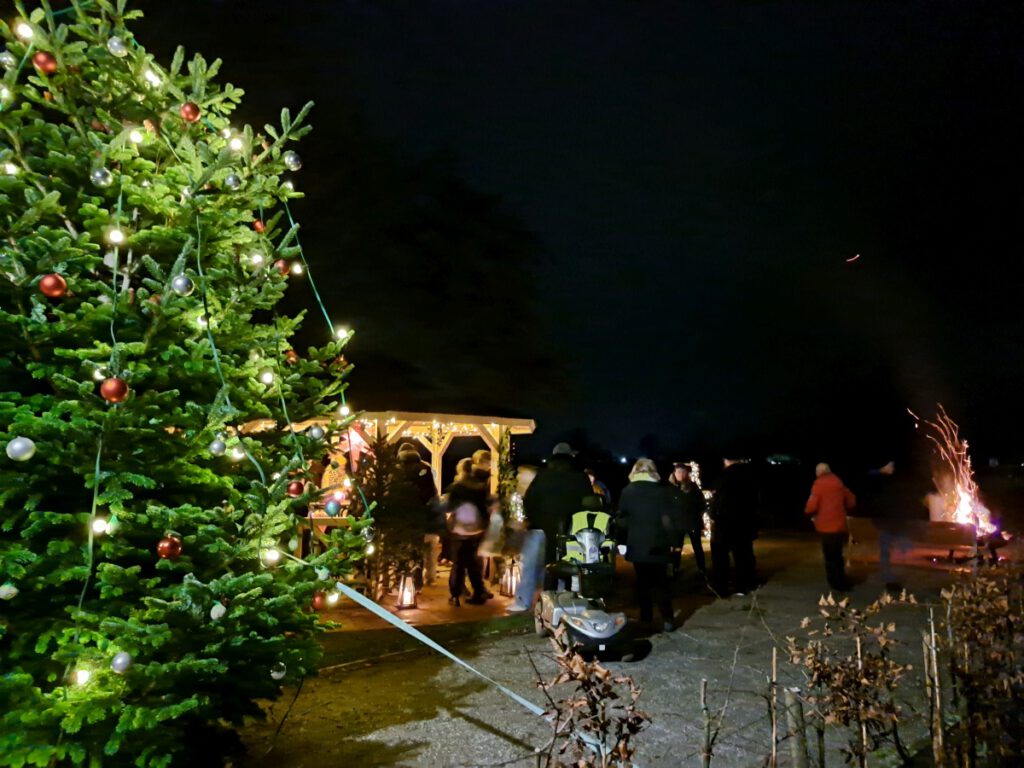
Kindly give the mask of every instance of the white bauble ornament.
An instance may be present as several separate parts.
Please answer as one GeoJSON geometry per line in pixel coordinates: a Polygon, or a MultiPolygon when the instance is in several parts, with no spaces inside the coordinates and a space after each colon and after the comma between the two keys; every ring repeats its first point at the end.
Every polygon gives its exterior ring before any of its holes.
{"type": "Polygon", "coordinates": [[[323,439],[325,435],[325,431],[321,426],[316,425],[310,428],[309,433],[310,438],[315,440],[319,440],[323,439]]]}
{"type": "Polygon", "coordinates": [[[219,438],[217,438],[209,444],[209,452],[215,456],[222,456],[225,454],[227,447],[225,441],[219,438]]]}
{"type": "Polygon", "coordinates": [[[279,662],[272,667],[270,671],[270,676],[275,680],[280,680],[284,678],[287,672],[286,664],[279,662]]]}
{"type": "Polygon", "coordinates": [[[26,461],[32,458],[36,451],[36,445],[30,438],[22,437],[16,437],[7,444],[6,449],[7,456],[14,461],[26,461]]]}
{"type": "Polygon", "coordinates": [[[0,52],[0,65],[2,65],[4,69],[14,69],[17,65],[17,60],[15,56],[8,51],[0,52]]]}
{"type": "Polygon", "coordinates": [[[122,38],[114,36],[108,39],[106,46],[109,52],[114,56],[120,58],[128,54],[128,46],[122,38]]]}
{"type": "Polygon", "coordinates": [[[222,618],[226,613],[226,607],[218,601],[214,603],[210,610],[210,616],[212,620],[216,621],[222,618]]]}
{"type": "Polygon", "coordinates": [[[315,570],[318,579],[322,581],[327,580],[330,576],[330,572],[328,568],[324,567],[316,567],[315,570]]]}
{"type": "Polygon", "coordinates": [[[132,657],[126,652],[122,651],[115,655],[111,663],[111,669],[118,674],[123,674],[132,664],[132,657]]]}
{"type": "Polygon", "coordinates": [[[17,596],[19,592],[18,588],[11,583],[7,582],[0,586],[0,599],[5,600],[10,600],[17,596]]]}

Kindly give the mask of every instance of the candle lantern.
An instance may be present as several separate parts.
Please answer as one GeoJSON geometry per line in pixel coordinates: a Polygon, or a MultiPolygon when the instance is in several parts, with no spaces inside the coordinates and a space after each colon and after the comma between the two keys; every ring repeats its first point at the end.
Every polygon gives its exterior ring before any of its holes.
{"type": "Polygon", "coordinates": [[[513,559],[505,569],[500,581],[500,595],[508,597],[513,597],[518,589],[521,573],[519,564],[513,559]]]}
{"type": "Polygon", "coordinates": [[[415,582],[413,576],[409,574],[402,574],[399,579],[397,600],[395,605],[399,609],[417,608],[415,582]]]}

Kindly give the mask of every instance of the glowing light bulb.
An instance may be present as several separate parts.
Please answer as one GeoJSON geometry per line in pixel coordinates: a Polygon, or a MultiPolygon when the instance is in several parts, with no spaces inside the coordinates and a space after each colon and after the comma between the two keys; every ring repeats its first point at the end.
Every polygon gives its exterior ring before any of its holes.
{"type": "Polygon", "coordinates": [[[120,229],[115,227],[107,232],[107,239],[111,244],[118,245],[124,242],[126,238],[125,233],[120,229]]]}
{"type": "Polygon", "coordinates": [[[275,377],[274,372],[270,369],[262,369],[258,375],[260,382],[266,385],[270,385],[274,383],[275,377]]]}
{"type": "Polygon", "coordinates": [[[136,144],[142,143],[144,139],[143,133],[137,129],[134,129],[129,132],[129,140],[136,144]]]}
{"type": "Polygon", "coordinates": [[[12,176],[17,175],[20,169],[15,164],[10,162],[6,162],[3,167],[4,173],[12,176]]]}
{"type": "Polygon", "coordinates": [[[293,191],[294,190],[294,186],[293,182],[289,180],[290,181],[285,181],[282,185],[283,187],[289,191],[293,191]]]}
{"type": "Polygon", "coordinates": [[[244,459],[246,455],[244,450],[241,447],[237,446],[231,449],[230,458],[234,461],[238,462],[244,459]]]}
{"type": "Polygon", "coordinates": [[[350,332],[347,327],[340,327],[336,329],[336,337],[339,339],[344,339],[348,336],[350,332]]]}
{"type": "Polygon", "coordinates": [[[343,486],[346,488],[351,488],[352,484],[352,482],[350,479],[346,477],[343,481],[343,486]]]}
{"type": "Polygon", "coordinates": [[[0,87],[0,99],[7,100],[11,96],[11,92],[8,88],[4,86],[5,87],[0,87]]]}
{"type": "Polygon", "coordinates": [[[280,561],[281,553],[277,550],[273,548],[263,549],[261,553],[261,558],[266,565],[273,565],[280,561]]]}
{"type": "Polygon", "coordinates": [[[242,151],[244,144],[241,138],[237,137],[233,137],[229,142],[229,148],[234,151],[242,151]]]}
{"type": "Polygon", "coordinates": [[[339,410],[340,415],[343,417],[350,415],[351,411],[350,407],[347,405],[343,405],[339,410]]]}
{"type": "Polygon", "coordinates": [[[224,128],[221,132],[222,137],[227,139],[231,137],[231,133],[232,133],[230,128],[224,128]]]}
{"type": "Polygon", "coordinates": [[[367,545],[366,550],[365,550],[367,555],[371,555],[374,554],[375,550],[375,544],[371,543],[367,545]]]}
{"type": "Polygon", "coordinates": [[[78,669],[75,673],[75,680],[78,685],[85,685],[91,679],[91,674],[89,670],[83,669],[78,669]]]}
{"type": "Polygon", "coordinates": [[[203,314],[196,317],[196,322],[197,326],[201,329],[206,329],[209,325],[209,319],[207,315],[203,314]]]}
{"type": "Polygon", "coordinates": [[[326,598],[327,603],[332,606],[337,604],[340,598],[340,594],[337,592],[331,592],[326,598]]]}
{"type": "Polygon", "coordinates": [[[20,21],[15,27],[15,35],[24,41],[30,40],[34,35],[34,30],[26,21],[20,21]]]}
{"type": "Polygon", "coordinates": [[[261,266],[265,261],[265,255],[259,252],[254,252],[256,253],[251,254],[250,259],[254,266],[261,266]]]}
{"type": "Polygon", "coordinates": [[[301,275],[304,273],[304,269],[301,263],[295,262],[291,267],[291,272],[295,275],[301,275]]]}
{"type": "Polygon", "coordinates": [[[93,532],[97,534],[106,534],[109,530],[109,525],[107,520],[101,517],[97,517],[92,522],[91,527],[93,532]]]}
{"type": "Polygon", "coordinates": [[[150,85],[155,87],[159,86],[162,82],[161,78],[154,71],[150,69],[146,69],[143,74],[145,79],[150,85]]]}

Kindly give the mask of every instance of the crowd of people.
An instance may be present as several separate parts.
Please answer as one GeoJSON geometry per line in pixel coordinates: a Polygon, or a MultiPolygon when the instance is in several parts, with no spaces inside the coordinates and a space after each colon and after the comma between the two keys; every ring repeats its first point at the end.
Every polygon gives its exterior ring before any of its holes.
{"type": "MultiPolygon", "coordinates": [[[[692,477],[690,464],[677,461],[664,481],[654,460],[638,458],[629,474],[629,481],[614,504],[610,489],[589,469],[578,469],[571,446],[559,442],[541,467],[519,466],[513,509],[503,510],[497,498],[490,493],[492,464],[490,451],[480,450],[459,462],[455,479],[438,498],[429,464],[424,463],[415,444],[407,442],[399,446],[397,484],[407,495],[413,493],[424,512],[424,581],[435,581],[437,562],[450,562],[449,604],[482,604],[493,597],[484,580],[484,556],[514,555],[520,564],[520,579],[509,613],[531,612],[540,590],[553,585],[550,566],[566,553],[561,548],[576,513],[596,511],[608,514],[608,532],[634,570],[640,621],[653,627],[654,609],[658,607],[664,631],[674,627],[671,587],[688,540],[695,567],[713,593],[722,596],[747,593],[758,586],[754,545],[757,534],[757,484],[746,461],[726,457],[709,503],[692,477]],[[704,549],[705,513],[710,520],[710,573],[704,549]]],[[[846,540],[846,515],[856,502],[852,494],[826,464],[820,464],[805,510],[821,536],[827,580],[834,590],[848,589],[843,567],[843,546],[846,540]]]]}

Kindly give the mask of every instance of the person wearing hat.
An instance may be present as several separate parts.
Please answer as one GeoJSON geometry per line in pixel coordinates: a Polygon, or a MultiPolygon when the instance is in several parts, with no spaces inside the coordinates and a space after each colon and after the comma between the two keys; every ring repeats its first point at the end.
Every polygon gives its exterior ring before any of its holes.
{"type": "Polygon", "coordinates": [[[633,564],[636,575],[636,589],[640,610],[640,622],[649,625],[653,622],[653,605],[656,592],[665,631],[672,631],[674,623],[669,572],[672,557],[671,548],[682,544],[684,528],[682,500],[680,494],[670,486],[660,484],[660,477],[654,462],[646,457],[636,461],[629,475],[630,482],[621,493],[617,523],[620,530],[620,539],[626,542],[625,559],[633,564]]]}
{"type": "Polygon", "coordinates": [[[849,586],[846,580],[843,547],[848,537],[847,513],[856,505],[856,497],[831,470],[827,463],[819,463],[815,469],[816,479],[813,483],[810,496],[805,506],[805,514],[810,516],[817,532],[821,537],[826,576],[829,586],[835,591],[847,591],[849,586]]]}
{"type": "Polygon", "coordinates": [[[583,498],[592,494],[592,485],[585,474],[573,467],[571,447],[565,442],[556,444],[545,466],[530,483],[523,498],[523,511],[527,528],[520,553],[521,577],[515,598],[507,610],[510,614],[530,611],[535,602],[538,589],[543,587],[547,565],[557,560],[557,535],[566,532],[571,516],[579,510],[583,498]]]}
{"type": "Polygon", "coordinates": [[[448,508],[450,512],[448,524],[452,545],[454,563],[449,576],[450,605],[458,607],[465,577],[468,576],[473,592],[466,602],[472,604],[482,604],[494,595],[484,587],[481,562],[477,552],[487,526],[491,501],[489,491],[489,482],[491,467],[491,456],[488,450],[479,450],[472,455],[470,474],[457,480],[448,489],[448,508]]]}

